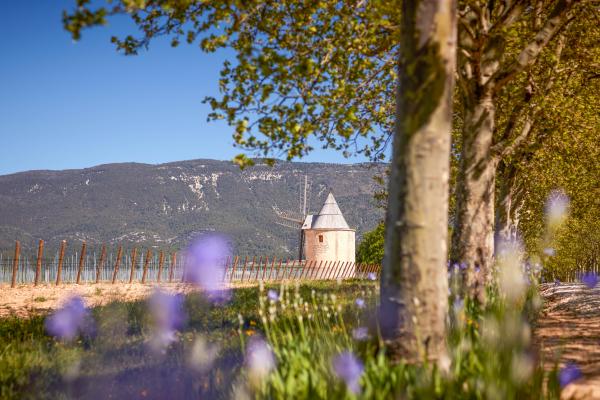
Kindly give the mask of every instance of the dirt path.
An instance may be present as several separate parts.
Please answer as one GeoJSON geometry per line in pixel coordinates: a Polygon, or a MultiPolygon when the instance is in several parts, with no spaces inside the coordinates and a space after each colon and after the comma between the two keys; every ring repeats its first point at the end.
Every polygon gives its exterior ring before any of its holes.
{"type": "Polygon", "coordinates": [[[575,363],[582,370],[583,378],[567,386],[563,391],[561,398],[566,399],[600,399],[600,287],[589,289],[582,284],[573,283],[557,285],[551,284],[542,285],[541,294],[545,302],[544,308],[534,332],[535,339],[540,348],[547,366],[552,367],[557,360],[561,366],[569,362],[575,363]]]}
{"type": "MultiPolygon", "coordinates": [[[[58,285],[40,285],[36,288],[32,285],[22,285],[12,288],[7,284],[0,284],[0,318],[12,315],[24,317],[47,312],[60,307],[65,300],[75,295],[81,296],[88,307],[98,306],[114,301],[131,301],[144,298],[151,294],[156,284],[146,284],[136,283],[128,284],[120,283],[113,285],[109,283],[100,283],[98,284],[84,284],[80,285],[72,284],[58,285]]],[[[174,283],[160,283],[161,289],[171,292],[188,293],[198,289],[188,284],[174,283]]],[[[235,287],[242,287],[236,283],[235,287]]],[[[251,286],[249,283],[242,286],[251,286]]]]}

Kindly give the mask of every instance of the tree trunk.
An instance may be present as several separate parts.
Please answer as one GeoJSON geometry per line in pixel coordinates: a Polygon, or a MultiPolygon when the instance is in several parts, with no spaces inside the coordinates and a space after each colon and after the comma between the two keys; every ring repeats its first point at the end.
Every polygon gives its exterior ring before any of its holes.
{"type": "Polygon", "coordinates": [[[517,241],[519,238],[518,228],[520,211],[523,205],[522,192],[517,185],[517,169],[514,164],[508,164],[502,163],[498,173],[499,180],[498,201],[495,228],[496,226],[495,243],[509,243],[517,241]]]}
{"type": "Polygon", "coordinates": [[[494,211],[495,177],[498,161],[491,154],[494,127],[495,107],[491,95],[479,99],[465,106],[462,151],[456,190],[457,196],[455,225],[453,231],[451,253],[450,258],[452,263],[465,263],[470,269],[477,268],[481,269],[484,278],[488,279],[491,268],[494,251],[494,211]]]}
{"type": "Polygon", "coordinates": [[[387,213],[385,253],[381,285],[381,301],[380,320],[384,339],[394,358],[414,362],[438,358],[445,353],[445,325],[448,290],[446,261],[447,249],[449,155],[452,110],[451,106],[456,47],[456,4],[450,0],[403,1],[399,86],[397,94],[397,107],[387,213]]]}

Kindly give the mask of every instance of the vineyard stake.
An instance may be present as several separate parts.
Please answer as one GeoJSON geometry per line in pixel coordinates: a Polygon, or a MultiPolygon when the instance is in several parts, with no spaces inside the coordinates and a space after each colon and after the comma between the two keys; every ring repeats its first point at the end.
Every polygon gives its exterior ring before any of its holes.
{"type": "Polygon", "coordinates": [[[39,282],[39,278],[41,273],[42,260],[44,247],[44,241],[40,239],[39,242],[38,247],[37,260],[35,276],[34,282],[34,286],[37,286],[39,282]]]}
{"type": "Polygon", "coordinates": [[[244,265],[241,276],[241,278],[240,282],[243,282],[243,279],[247,265],[248,261],[248,256],[245,257],[244,265]]]}
{"type": "Polygon", "coordinates": [[[129,281],[130,285],[133,281],[134,273],[136,265],[137,249],[135,246],[132,251],[131,260],[131,268],[129,281]]]}
{"type": "Polygon", "coordinates": [[[238,263],[239,259],[239,256],[235,256],[233,265],[232,270],[230,277],[230,282],[233,281],[233,278],[235,274],[236,267],[238,263]]]}
{"type": "Polygon", "coordinates": [[[163,269],[164,258],[164,254],[163,250],[160,250],[159,257],[159,266],[157,278],[157,282],[160,283],[163,269]]]}
{"type": "Polygon", "coordinates": [[[142,280],[142,284],[145,284],[146,282],[147,273],[148,269],[148,265],[150,258],[152,255],[151,249],[149,248],[148,247],[146,254],[146,256],[144,262],[142,280]]]}
{"type": "Polygon", "coordinates": [[[116,281],[117,276],[119,269],[120,264],[122,256],[122,246],[119,246],[118,248],[114,270],[112,278],[112,283],[113,285],[116,281]]]}
{"type": "Polygon", "coordinates": [[[98,266],[97,267],[95,283],[99,283],[100,279],[101,270],[103,266],[106,256],[106,246],[104,243],[102,246],[101,254],[98,266]]]}
{"type": "Polygon", "coordinates": [[[13,262],[12,276],[11,283],[11,288],[14,288],[16,284],[16,279],[18,270],[18,266],[20,254],[20,242],[17,240],[15,243],[15,250],[13,262]]]}
{"type": "Polygon", "coordinates": [[[173,278],[174,268],[175,263],[176,265],[176,258],[177,260],[176,252],[173,252],[171,258],[171,264],[169,268],[169,283],[171,283],[173,278]]]}
{"type": "Polygon", "coordinates": [[[81,273],[84,265],[85,259],[86,247],[86,243],[87,242],[83,241],[82,246],[78,267],[77,277],[76,278],[76,284],[80,284],[81,273]]]}
{"type": "Polygon", "coordinates": [[[65,252],[66,244],[67,244],[66,240],[62,240],[61,243],[59,254],[58,264],[57,269],[56,286],[57,286],[61,283],[61,279],[62,269],[65,252]]]}

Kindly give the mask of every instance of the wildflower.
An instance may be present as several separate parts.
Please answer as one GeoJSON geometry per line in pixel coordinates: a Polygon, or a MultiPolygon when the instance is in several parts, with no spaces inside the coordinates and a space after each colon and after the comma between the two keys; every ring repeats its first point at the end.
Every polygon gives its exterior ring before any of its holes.
{"type": "Polygon", "coordinates": [[[191,351],[187,361],[190,367],[199,372],[204,372],[209,370],[213,364],[218,354],[219,349],[216,345],[212,345],[202,336],[198,336],[195,340],[191,349],[191,351]]]}
{"type": "Polygon", "coordinates": [[[560,386],[564,388],[566,386],[576,380],[580,379],[582,376],[581,370],[577,366],[577,365],[573,363],[569,363],[559,371],[559,380],[560,386]]]}
{"type": "Polygon", "coordinates": [[[355,301],[356,306],[359,308],[363,308],[365,307],[365,303],[364,299],[360,298],[357,298],[355,301]]]}
{"type": "Polygon", "coordinates": [[[355,340],[362,341],[368,339],[369,335],[367,327],[360,327],[353,329],[352,336],[355,340]]]}
{"type": "Polygon", "coordinates": [[[345,382],[350,391],[356,394],[360,392],[360,387],[359,382],[364,370],[363,364],[357,359],[353,353],[347,351],[339,354],[333,359],[332,363],[334,372],[337,377],[345,382]]]}
{"type": "Polygon", "coordinates": [[[179,294],[173,295],[157,289],[149,299],[149,307],[153,319],[155,331],[151,344],[155,350],[160,350],[169,345],[176,340],[176,331],[181,330],[185,324],[186,316],[183,307],[184,299],[183,295],[179,294]]]}
{"type": "Polygon", "coordinates": [[[185,260],[184,273],[185,280],[194,284],[204,290],[208,298],[217,302],[228,300],[230,295],[229,291],[225,284],[226,265],[226,261],[231,255],[231,247],[229,242],[224,235],[212,234],[214,235],[205,235],[198,238],[188,247],[185,260]]]}
{"type": "Polygon", "coordinates": [[[250,340],[246,351],[245,360],[251,383],[257,385],[275,368],[276,364],[275,357],[270,347],[262,338],[255,337],[250,340]]]}
{"type": "Polygon", "coordinates": [[[50,335],[69,341],[73,340],[79,332],[84,332],[90,328],[89,316],[90,316],[89,312],[85,307],[84,303],[81,297],[76,296],[67,301],[62,308],[56,311],[45,320],[45,329],[50,335]]]}
{"type": "Polygon", "coordinates": [[[458,297],[454,300],[453,305],[453,309],[455,314],[458,314],[463,310],[464,306],[464,299],[458,297]]]}
{"type": "Polygon", "coordinates": [[[598,275],[593,272],[587,272],[589,273],[585,273],[582,277],[581,280],[588,288],[593,289],[598,283],[598,275]]]}
{"type": "Polygon", "coordinates": [[[544,254],[551,257],[555,256],[556,252],[554,248],[552,248],[548,247],[543,250],[544,254]]]}
{"type": "Polygon", "coordinates": [[[267,295],[270,300],[274,302],[277,302],[279,299],[279,295],[275,290],[271,289],[270,288],[267,295]]]}
{"type": "Polygon", "coordinates": [[[367,276],[368,279],[372,281],[376,280],[377,278],[376,274],[372,272],[370,272],[367,276]]]}

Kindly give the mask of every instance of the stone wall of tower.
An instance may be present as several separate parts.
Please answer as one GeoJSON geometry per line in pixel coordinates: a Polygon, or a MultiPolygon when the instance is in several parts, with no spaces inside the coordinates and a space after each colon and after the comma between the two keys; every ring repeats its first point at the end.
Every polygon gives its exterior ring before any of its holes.
{"type": "Polygon", "coordinates": [[[308,229],[304,231],[304,253],[307,261],[332,261],[355,262],[355,231],[351,230],[320,230],[308,229]]]}

